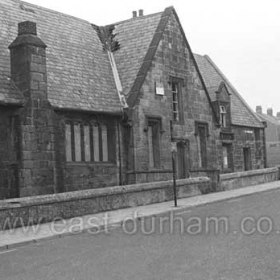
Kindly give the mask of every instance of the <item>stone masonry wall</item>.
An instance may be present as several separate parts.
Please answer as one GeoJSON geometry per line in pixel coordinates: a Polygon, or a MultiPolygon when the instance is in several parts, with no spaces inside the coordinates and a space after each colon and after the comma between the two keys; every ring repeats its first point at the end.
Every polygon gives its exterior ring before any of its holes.
{"type": "Polygon", "coordinates": [[[251,151],[251,155],[252,169],[257,169],[264,168],[264,153],[263,134],[263,130],[260,130],[260,139],[257,141],[254,129],[250,128],[242,127],[238,127],[234,126],[233,129],[234,136],[235,138],[233,142],[233,154],[234,172],[244,171],[244,163],[243,148],[248,147],[251,151]]]}
{"type": "MultiPolygon", "coordinates": [[[[48,195],[10,200],[0,202],[0,230],[41,223],[52,222],[58,219],[67,219],[80,216],[124,208],[157,203],[173,199],[173,194],[172,181],[152,183],[110,187],[98,189],[69,192],[61,194],[48,195]]],[[[201,194],[206,187],[207,190],[209,183],[209,179],[205,177],[178,180],[177,185],[177,197],[181,198],[193,196],[201,194]]]]}
{"type": "Polygon", "coordinates": [[[57,182],[58,192],[64,192],[89,189],[100,188],[107,186],[119,185],[119,155],[118,151],[119,146],[117,134],[118,134],[117,127],[117,122],[115,117],[107,117],[99,115],[98,119],[107,123],[110,123],[111,135],[108,139],[108,145],[110,145],[114,160],[111,162],[67,162],[66,159],[65,125],[66,121],[73,120],[82,123],[85,121],[95,121],[98,116],[77,112],[68,113],[56,112],[56,121],[57,125],[56,130],[56,160],[57,182]]]}
{"type": "Polygon", "coordinates": [[[171,145],[170,122],[172,118],[172,96],[169,83],[171,77],[175,77],[183,80],[182,95],[184,122],[173,125],[173,136],[177,138],[187,139],[189,142],[189,160],[190,168],[195,169],[199,168],[198,163],[198,138],[195,134],[195,121],[207,122],[209,130],[209,135],[207,138],[207,149],[208,167],[215,168],[217,164],[216,154],[217,154],[216,142],[218,130],[215,126],[213,119],[213,115],[205,91],[204,91],[192,58],[185,42],[177,21],[172,14],[166,27],[151,66],[141,90],[141,97],[134,111],[134,142],[135,148],[134,152],[137,159],[135,170],[148,173],[153,172],[157,175],[153,180],[158,180],[164,177],[171,177],[170,169],[172,168],[171,157],[171,145]],[[160,140],[160,169],[168,171],[165,173],[156,173],[152,170],[149,170],[149,164],[147,132],[144,131],[146,126],[146,118],[151,116],[160,117],[162,122],[162,128],[160,140]],[[164,87],[164,96],[156,95],[156,86],[164,87]]]}
{"type": "Polygon", "coordinates": [[[20,196],[25,196],[43,194],[53,193],[55,184],[55,146],[53,115],[53,111],[47,99],[47,84],[46,61],[45,50],[34,46],[27,46],[25,52],[21,54],[16,53],[13,61],[16,65],[12,67],[20,67],[17,63],[17,55],[26,57],[30,64],[26,70],[31,70],[26,75],[29,79],[29,85],[24,93],[26,102],[24,107],[20,112],[21,153],[20,156],[21,160],[19,177],[20,191],[20,196]]]}
{"type": "Polygon", "coordinates": [[[19,196],[18,175],[18,154],[19,138],[19,134],[18,119],[16,115],[16,110],[9,109],[1,107],[0,110],[0,199],[5,199],[19,196]]]}

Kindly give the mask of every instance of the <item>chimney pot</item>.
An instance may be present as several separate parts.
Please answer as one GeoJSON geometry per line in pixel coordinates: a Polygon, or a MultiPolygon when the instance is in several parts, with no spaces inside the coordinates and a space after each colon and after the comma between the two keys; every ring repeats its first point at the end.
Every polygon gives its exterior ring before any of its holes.
{"type": "Polygon", "coordinates": [[[22,35],[27,34],[37,35],[36,24],[36,23],[29,21],[26,21],[18,23],[18,35],[22,35]]]}
{"type": "Polygon", "coordinates": [[[273,116],[273,109],[272,108],[268,108],[267,111],[267,115],[272,116],[273,116]]]}
{"type": "Polygon", "coordinates": [[[256,106],[256,113],[261,114],[262,114],[262,106],[256,106]]]}
{"type": "Polygon", "coordinates": [[[144,14],[144,13],[143,9],[140,9],[139,12],[139,16],[143,16],[144,14]]]}
{"type": "Polygon", "coordinates": [[[133,18],[136,18],[137,16],[137,11],[133,11],[133,18]]]}

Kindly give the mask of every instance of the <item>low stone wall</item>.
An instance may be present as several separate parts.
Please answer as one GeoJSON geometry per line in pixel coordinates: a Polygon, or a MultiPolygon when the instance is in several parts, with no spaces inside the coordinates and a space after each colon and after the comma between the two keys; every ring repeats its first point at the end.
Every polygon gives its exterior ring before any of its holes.
{"type": "MultiPolygon", "coordinates": [[[[173,199],[173,181],[163,181],[150,183],[121,186],[102,188],[48,195],[28,197],[0,201],[0,230],[34,224],[50,222],[57,218],[66,219],[106,211],[129,207],[144,205],[161,202],[168,201],[173,199]]],[[[177,190],[178,198],[182,198],[192,196],[199,195],[209,188],[210,180],[206,177],[200,177],[198,178],[193,178],[177,180],[177,190]]]]}
{"type": "Polygon", "coordinates": [[[270,168],[254,170],[232,173],[222,174],[220,175],[220,179],[221,189],[224,190],[230,190],[254,185],[261,184],[274,181],[279,180],[279,168],[277,167],[273,167],[275,168],[270,168]]]}

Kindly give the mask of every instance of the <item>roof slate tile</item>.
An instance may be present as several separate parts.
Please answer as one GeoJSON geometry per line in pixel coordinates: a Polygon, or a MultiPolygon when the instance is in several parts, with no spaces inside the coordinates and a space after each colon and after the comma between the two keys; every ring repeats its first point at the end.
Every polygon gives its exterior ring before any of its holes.
{"type": "Polygon", "coordinates": [[[225,83],[231,96],[231,103],[232,123],[235,125],[251,127],[263,127],[262,123],[258,117],[250,108],[243,98],[231,84],[218,68],[208,56],[203,56],[196,54],[194,54],[197,63],[210,96],[212,102],[216,97],[216,93],[215,93],[218,89],[221,82],[225,83]]]}
{"type": "Polygon", "coordinates": [[[121,106],[115,85],[111,68],[107,55],[104,51],[101,43],[95,30],[89,22],[27,3],[17,0],[1,0],[0,5],[0,72],[0,76],[2,77],[0,91],[0,100],[11,98],[9,81],[2,78],[10,76],[10,58],[8,48],[9,44],[17,37],[17,23],[28,20],[36,22],[38,35],[47,46],[48,95],[50,103],[55,107],[74,109],[108,112],[121,112],[121,106]]]}
{"type": "Polygon", "coordinates": [[[114,53],[116,62],[123,88],[123,92],[126,96],[131,89],[140,68],[142,64],[148,49],[153,38],[157,27],[159,23],[162,13],[157,13],[151,15],[139,17],[134,18],[121,22],[115,24],[115,33],[117,34],[116,38],[120,44],[120,49],[114,53]]]}

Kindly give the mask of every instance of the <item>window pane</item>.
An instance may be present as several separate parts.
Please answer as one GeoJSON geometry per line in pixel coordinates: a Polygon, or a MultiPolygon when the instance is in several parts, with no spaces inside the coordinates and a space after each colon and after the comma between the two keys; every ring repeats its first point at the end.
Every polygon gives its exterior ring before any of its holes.
{"type": "Polygon", "coordinates": [[[199,143],[198,150],[199,148],[200,160],[200,167],[205,168],[207,167],[207,152],[206,135],[206,126],[202,125],[199,125],[198,127],[199,143]]]}
{"type": "Polygon", "coordinates": [[[70,124],[66,124],[65,129],[66,151],[66,161],[72,161],[72,153],[71,136],[71,126],[70,124]]]}
{"type": "Polygon", "coordinates": [[[88,162],[91,160],[90,149],[90,129],[88,125],[85,125],[84,128],[84,147],[85,157],[85,161],[88,162]]]}
{"type": "Polygon", "coordinates": [[[181,109],[180,98],[181,100],[180,96],[179,87],[177,82],[172,82],[171,86],[172,92],[172,101],[173,119],[174,121],[178,121],[182,118],[181,113],[181,109]]]}
{"type": "Polygon", "coordinates": [[[227,146],[223,146],[223,166],[224,168],[228,168],[228,150],[227,146]]]}
{"type": "Polygon", "coordinates": [[[74,126],[74,130],[75,152],[75,161],[81,161],[81,135],[80,124],[75,124],[74,126]]]}
{"type": "Polygon", "coordinates": [[[97,125],[94,125],[93,128],[93,143],[94,157],[94,161],[98,161],[100,160],[99,151],[99,129],[97,125]]]}
{"type": "Polygon", "coordinates": [[[150,167],[154,167],[154,159],[153,142],[153,131],[152,126],[149,125],[148,128],[148,144],[149,160],[149,165],[150,167]]]}
{"type": "Polygon", "coordinates": [[[102,147],[103,161],[106,162],[108,161],[108,146],[107,131],[107,127],[104,125],[101,126],[102,132],[102,147]]]}
{"type": "Polygon", "coordinates": [[[159,122],[154,122],[152,128],[153,128],[152,132],[153,142],[153,151],[154,167],[158,168],[160,165],[160,152],[159,135],[159,131],[160,127],[159,122]]]}

